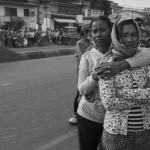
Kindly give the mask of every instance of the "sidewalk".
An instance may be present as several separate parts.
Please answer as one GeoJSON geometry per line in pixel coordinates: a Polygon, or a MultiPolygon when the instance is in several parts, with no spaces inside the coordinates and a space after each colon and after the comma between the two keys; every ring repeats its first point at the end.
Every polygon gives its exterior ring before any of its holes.
{"type": "Polygon", "coordinates": [[[75,52],[74,48],[76,47],[73,45],[55,45],[54,44],[46,47],[37,47],[21,48],[11,48],[9,49],[2,46],[0,46],[0,62],[4,62],[15,61],[22,60],[35,59],[40,58],[53,57],[67,55],[73,55],[75,52]]]}
{"type": "Polygon", "coordinates": [[[19,49],[21,50],[15,49],[16,52],[21,52],[19,53],[27,55],[28,59],[36,59],[38,58],[53,57],[67,55],[73,55],[75,52],[75,46],[73,45],[74,46],[70,45],[72,46],[68,45],[56,45],[52,44],[52,45],[45,47],[37,47],[25,48],[19,49]]]}

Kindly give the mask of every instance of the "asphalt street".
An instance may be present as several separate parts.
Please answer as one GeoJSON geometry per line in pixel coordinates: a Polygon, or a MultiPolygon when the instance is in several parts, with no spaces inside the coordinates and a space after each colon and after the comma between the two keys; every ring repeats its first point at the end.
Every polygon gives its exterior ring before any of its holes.
{"type": "Polygon", "coordinates": [[[70,56],[65,56],[49,58],[13,62],[5,63],[0,64],[1,75],[0,78],[0,93],[1,97],[0,104],[0,150],[70,150],[68,149],[78,150],[77,133],[76,127],[68,124],[68,119],[72,116],[73,112],[73,103],[74,97],[76,93],[76,63],[73,55],[70,56]]]}

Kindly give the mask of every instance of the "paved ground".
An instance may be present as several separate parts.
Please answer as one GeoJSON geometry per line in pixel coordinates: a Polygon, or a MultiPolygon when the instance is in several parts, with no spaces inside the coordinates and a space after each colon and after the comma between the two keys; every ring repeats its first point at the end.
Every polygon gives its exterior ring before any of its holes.
{"type": "Polygon", "coordinates": [[[72,126],[68,123],[69,118],[73,115],[73,102],[76,92],[76,64],[75,60],[74,55],[68,55],[66,56],[54,57],[48,58],[20,61],[13,62],[7,63],[1,63],[0,66],[1,73],[0,78],[0,97],[1,95],[0,104],[0,150],[78,150],[78,141],[76,127],[72,126]]]}

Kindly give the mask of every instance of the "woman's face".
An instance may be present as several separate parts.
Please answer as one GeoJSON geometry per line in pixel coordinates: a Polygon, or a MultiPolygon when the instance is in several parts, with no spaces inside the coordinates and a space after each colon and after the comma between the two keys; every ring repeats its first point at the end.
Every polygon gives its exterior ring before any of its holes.
{"type": "Polygon", "coordinates": [[[148,32],[143,30],[141,30],[141,37],[144,38],[148,38],[149,36],[148,32]]]}
{"type": "Polygon", "coordinates": [[[92,40],[91,35],[91,31],[90,30],[86,32],[85,34],[86,40],[87,38],[90,42],[92,40]]]}
{"type": "Polygon", "coordinates": [[[107,47],[111,46],[109,44],[111,40],[111,31],[107,23],[108,22],[106,22],[102,20],[98,20],[100,21],[95,21],[93,22],[91,27],[92,29],[92,37],[94,41],[97,46],[105,47],[109,46],[107,47]]]}
{"type": "Polygon", "coordinates": [[[122,32],[121,30],[119,41],[120,43],[125,45],[126,46],[130,48],[136,48],[138,45],[138,39],[139,41],[138,37],[139,39],[138,32],[138,31],[135,25],[131,24],[127,24],[122,27],[122,32]]]}

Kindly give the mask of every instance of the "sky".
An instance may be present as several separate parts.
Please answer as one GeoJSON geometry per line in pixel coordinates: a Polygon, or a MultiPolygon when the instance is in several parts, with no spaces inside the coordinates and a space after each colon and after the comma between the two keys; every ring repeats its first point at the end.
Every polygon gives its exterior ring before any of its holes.
{"type": "Polygon", "coordinates": [[[133,7],[144,8],[142,7],[150,8],[150,0],[110,0],[117,3],[121,5],[125,5],[133,7]]]}

